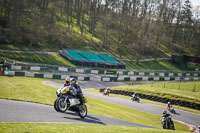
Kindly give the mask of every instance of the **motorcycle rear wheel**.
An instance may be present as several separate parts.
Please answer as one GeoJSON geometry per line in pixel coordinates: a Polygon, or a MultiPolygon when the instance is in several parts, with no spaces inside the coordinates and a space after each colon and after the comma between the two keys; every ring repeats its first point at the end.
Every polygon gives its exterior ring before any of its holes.
{"type": "Polygon", "coordinates": [[[79,107],[78,113],[81,118],[83,118],[87,116],[87,108],[85,104],[81,104],[79,107]]]}

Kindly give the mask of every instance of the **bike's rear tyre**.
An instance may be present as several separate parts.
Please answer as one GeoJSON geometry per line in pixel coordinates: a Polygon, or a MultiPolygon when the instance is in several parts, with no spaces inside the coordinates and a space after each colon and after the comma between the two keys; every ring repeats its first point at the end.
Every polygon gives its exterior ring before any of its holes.
{"type": "Polygon", "coordinates": [[[59,98],[57,104],[58,102],[58,107],[59,111],[64,112],[67,110],[68,106],[67,102],[65,102],[65,98],[64,97],[60,97],[62,98],[59,98]]]}
{"type": "Polygon", "coordinates": [[[139,97],[137,100],[138,104],[140,101],[139,97]]]}
{"type": "Polygon", "coordinates": [[[81,104],[79,107],[78,113],[81,118],[83,118],[87,116],[87,108],[85,104],[81,104]]]}
{"type": "Polygon", "coordinates": [[[58,99],[60,98],[57,98],[54,102],[54,109],[59,112],[60,111],[58,107],[58,99]]]}

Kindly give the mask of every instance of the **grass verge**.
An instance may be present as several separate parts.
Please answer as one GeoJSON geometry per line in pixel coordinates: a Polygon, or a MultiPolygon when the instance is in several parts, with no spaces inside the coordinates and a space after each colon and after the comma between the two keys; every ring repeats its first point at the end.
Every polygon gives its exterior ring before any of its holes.
{"type": "Polygon", "coordinates": [[[0,132],[7,133],[14,133],[18,132],[29,133],[53,133],[57,132],[62,133],[75,133],[79,132],[84,133],[107,133],[119,133],[123,132],[130,133],[171,133],[186,133],[183,131],[173,131],[156,129],[142,128],[134,127],[122,126],[106,125],[102,125],[84,124],[66,124],[58,123],[60,124],[54,123],[0,123],[0,132]]]}
{"type": "MultiPolygon", "coordinates": [[[[2,76],[4,77],[0,77],[0,98],[8,99],[12,99],[26,101],[37,102],[39,103],[53,105],[53,103],[56,97],[55,93],[56,89],[56,88],[45,86],[47,85],[45,85],[41,83],[47,79],[34,78],[20,77],[10,77],[2,76]]],[[[160,117],[147,113],[146,113],[128,108],[113,104],[102,101],[88,97],[87,98],[88,102],[87,104],[89,113],[104,116],[123,120],[140,124],[147,125],[159,128],[161,128],[161,126],[160,117]]],[[[189,131],[187,127],[179,123],[175,122],[175,126],[177,130],[185,131],[189,131]]]]}
{"type": "Polygon", "coordinates": [[[144,84],[128,86],[124,86],[112,87],[112,89],[119,90],[123,90],[132,92],[136,92],[144,94],[152,95],[162,97],[160,96],[164,97],[177,100],[184,100],[184,101],[200,103],[200,82],[198,81],[196,82],[181,82],[177,83],[169,82],[156,82],[158,83],[153,82],[149,84],[144,84]]]}

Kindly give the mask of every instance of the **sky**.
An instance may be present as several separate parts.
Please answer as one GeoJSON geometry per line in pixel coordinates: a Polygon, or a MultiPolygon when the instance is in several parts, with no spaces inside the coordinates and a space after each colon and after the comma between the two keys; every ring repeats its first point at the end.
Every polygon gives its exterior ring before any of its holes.
{"type": "Polygon", "coordinates": [[[193,6],[200,6],[200,0],[190,0],[193,6]]]}

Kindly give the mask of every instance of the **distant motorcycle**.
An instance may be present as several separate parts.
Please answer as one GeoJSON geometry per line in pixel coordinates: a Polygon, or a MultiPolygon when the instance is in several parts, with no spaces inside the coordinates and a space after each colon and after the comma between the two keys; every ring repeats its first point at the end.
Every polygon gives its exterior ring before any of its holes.
{"type": "Polygon", "coordinates": [[[139,103],[140,102],[140,98],[138,97],[132,97],[131,100],[133,101],[137,101],[139,103]]]}
{"type": "Polygon", "coordinates": [[[140,97],[135,95],[132,95],[131,100],[133,101],[137,101],[139,104],[140,100],[140,97]]]}
{"type": "Polygon", "coordinates": [[[105,95],[109,96],[110,92],[110,90],[109,89],[105,89],[103,92],[103,95],[105,95]]]}
{"type": "Polygon", "coordinates": [[[167,106],[167,110],[171,112],[172,113],[176,113],[176,112],[173,106],[171,105],[169,106],[167,106]]]}
{"type": "Polygon", "coordinates": [[[163,129],[168,129],[175,130],[174,124],[171,118],[171,116],[167,116],[169,117],[163,117],[161,118],[163,129]]]}
{"type": "Polygon", "coordinates": [[[85,102],[86,104],[86,99],[84,96],[84,100],[83,104],[80,104],[80,102],[78,98],[76,97],[76,93],[77,93],[73,87],[72,86],[69,86],[61,88],[56,91],[57,97],[57,98],[54,103],[54,109],[59,112],[65,112],[67,110],[79,112],[78,113],[81,118],[83,118],[87,116],[87,108],[85,102]]]}

